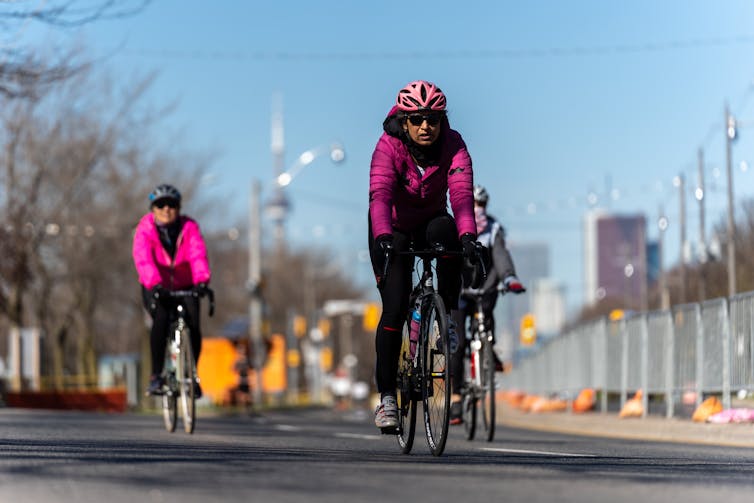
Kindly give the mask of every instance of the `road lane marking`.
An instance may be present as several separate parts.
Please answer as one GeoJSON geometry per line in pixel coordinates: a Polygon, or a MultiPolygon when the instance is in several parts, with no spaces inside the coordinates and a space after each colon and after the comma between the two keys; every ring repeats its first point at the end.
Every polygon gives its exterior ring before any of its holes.
{"type": "Polygon", "coordinates": [[[549,456],[570,457],[596,457],[596,455],[588,454],[583,454],[567,453],[544,451],[526,450],[503,448],[481,448],[482,450],[494,452],[499,452],[519,454],[528,454],[549,456]]]}
{"type": "Polygon", "coordinates": [[[340,438],[358,439],[373,440],[380,439],[382,435],[353,434],[355,433],[335,433],[334,436],[340,438]]]}
{"type": "Polygon", "coordinates": [[[290,432],[297,431],[302,431],[302,428],[300,427],[289,425],[281,424],[277,424],[279,425],[274,425],[274,428],[281,431],[292,431],[290,432]]]}

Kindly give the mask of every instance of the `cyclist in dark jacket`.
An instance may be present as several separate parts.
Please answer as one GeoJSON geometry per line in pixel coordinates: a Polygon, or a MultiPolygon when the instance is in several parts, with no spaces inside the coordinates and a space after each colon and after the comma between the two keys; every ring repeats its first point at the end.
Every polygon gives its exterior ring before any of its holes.
{"type": "MultiPolygon", "coordinates": [[[[498,288],[501,283],[504,290],[518,294],[525,292],[525,289],[517,277],[513,262],[505,242],[505,230],[497,220],[486,212],[489,196],[485,188],[477,184],[474,188],[474,205],[477,234],[477,240],[489,251],[490,261],[487,277],[481,288],[482,294],[482,306],[487,326],[494,336],[494,318],[493,313],[499,294],[498,288]]],[[[460,424],[462,420],[461,390],[464,379],[464,364],[466,337],[461,336],[458,351],[451,355],[452,369],[451,424],[460,424]]],[[[458,309],[452,313],[460,334],[465,334],[466,320],[474,315],[476,308],[474,301],[462,294],[458,309]]]]}

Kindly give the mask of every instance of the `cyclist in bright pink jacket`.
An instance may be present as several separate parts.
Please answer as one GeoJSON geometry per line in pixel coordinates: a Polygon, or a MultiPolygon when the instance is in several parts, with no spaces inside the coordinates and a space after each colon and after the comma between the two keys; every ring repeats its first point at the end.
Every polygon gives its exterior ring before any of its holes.
{"type": "MultiPolygon", "coordinates": [[[[448,250],[463,250],[465,256],[475,256],[476,225],[474,216],[472,163],[461,135],[450,127],[446,112],[446,96],[436,85],[426,81],[415,81],[400,90],[396,102],[383,123],[384,132],[378,141],[371,160],[369,195],[369,244],[372,263],[383,305],[382,315],[376,333],[376,383],[382,399],[375,413],[375,425],[387,430],[397,426],[396,379],[403,323],[407,312],[411,287],[412,259],[394,252],[407,250],[412,242],[417,249],[440,243],[448,250]],[[394,250],[384,279],[386,250],[394,250]],[[448,211],[448,195],[453,216],[448,211]]],[[[448,311],[457,309],[461,283],[462,259],[455,256],[438,259],[437,272],[439,292],[448,311]]],[[[458,344],[454,323],[449,319],[450,350],[454,351],[458,344]]]]}
{"type": "MultiPolygon", "coordinates": [[[[164,384],[162,376],[170,317],[175,301],[167,295],[167,291],[194,289],[201,294],[206,293],[211,276],[205,243],[198,224],[192,218],[180,214],[181,193],[173,185],[163,184],[156,187],[149,197],[151,211],[143,216],[137,226],[134,236],[132,253],[141,286],[144,305],[152,317],[153,322],[150,337],[152,372],[146,394],[160,394],[164,384]]],[[[189,297],[183,299],[191,337],[192,350],[195,360],[199,358],[201,347],[199,297],[189,297]]],[[[201,389],[197,380],[195,387],[197,397],[201,397],[201,389]]]]}

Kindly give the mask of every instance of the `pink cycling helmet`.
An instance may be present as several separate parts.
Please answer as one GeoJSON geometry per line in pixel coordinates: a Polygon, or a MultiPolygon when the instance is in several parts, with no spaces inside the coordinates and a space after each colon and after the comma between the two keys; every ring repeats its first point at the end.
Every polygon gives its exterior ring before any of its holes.
{"type": "Polygon", "coordinates": [[[398,94],[396,104],[399,109],[406,112],[423,111],[444,111],[446,108],[446,98],[444,94],[435,84],[425,81],[419,80],[410,83],[400,90],[398,94]]]}

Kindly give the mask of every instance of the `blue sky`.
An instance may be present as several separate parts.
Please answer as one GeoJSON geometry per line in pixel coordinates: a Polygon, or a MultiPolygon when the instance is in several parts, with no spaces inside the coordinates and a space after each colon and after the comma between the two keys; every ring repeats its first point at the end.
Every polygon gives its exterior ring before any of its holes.
{"type": "MultiPolygon", "coordinates": [[[[747,1],[487,1],[412,3],[388,0],[379,2],[279,0],[272,2],[161,0],[134,18],[98,23],[73,33],[43,34],[41,39],[82,43],[95,55],[109,55],[105,62],[113,74],[126,78],[156,70],[158,77],[148,97],[154,105],[175,100],[179,106],[167,122],[182,133],[189,147],[217,151],[217,161],[207,170],[215,176],[205,188],[229,201],[228,226],[245,216],[251,179],[271,180],[270,123],[272,94],[281,93],[284,107],[286,166],[307,149],[338,140],[345,146],[347,161],[337,166],[320,156],[286,189],[294,205],[287,229],[293,246],[328,245],[347,268],[357,264],[359,281],[369,283],[369,265],[357,259],[365,245],[369,161],[384,118],[400,87],[414,79],[434,80],[447,94],[451,125],[464,135],[474,162],[475,178],[491,192],[491,212],[504,222],[512,243],[545,242],[551,247],[553,276],[567,287],[569,307],[578,306],[582,298],[581,223],[590,190],[603,194],[608,183],[617,198],[608,201],[612,211],[647,214],[650,238],[656,238],[658,206],[663,203],[670,220],[665,267],[678,261],[678,195],[672,184],[673,177],[683,172],[690,188],[696,179],[697,148],[705,148],[708,186],[707,219],[710,228],[724,217],[725,199],[723,111],[726,100],[743,124],[754,125],[754,3],[747,1]]],[[[747,161],[754,167],[754,128],[742,127],[734,152],[734,164],[747,161]]],[[[754,173],[736,170],[735,189],[738,200],[754,195],[754,173]]],[[[698,213],[688,188],[688,239],[697,239],[698,213]]],[[[226,222],[208,222],[203,225],[222,227],[226,222]]]]}

